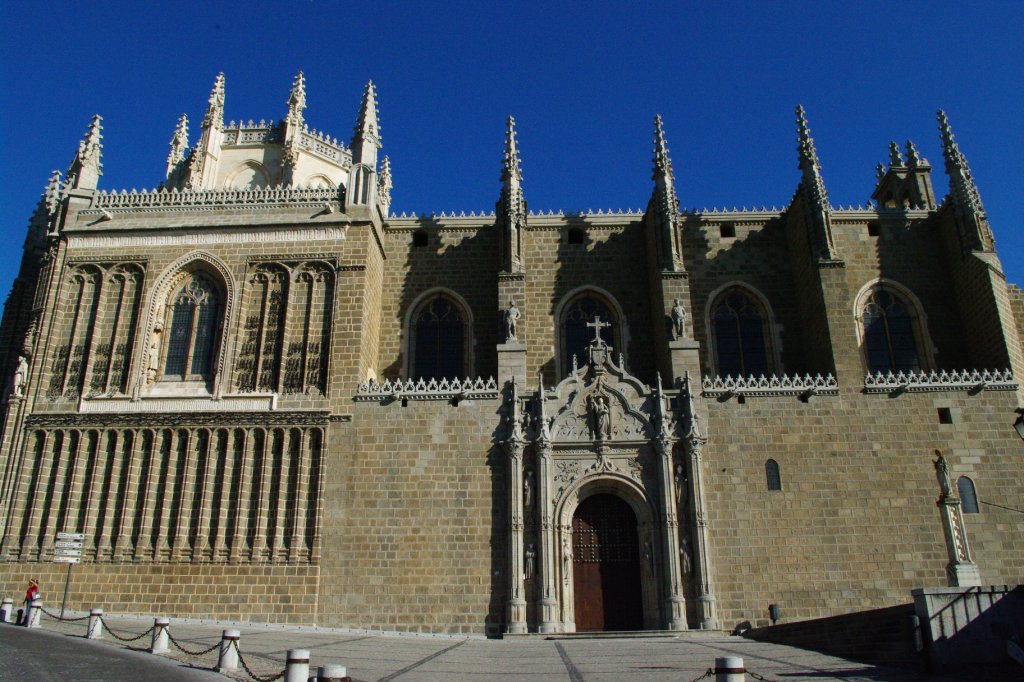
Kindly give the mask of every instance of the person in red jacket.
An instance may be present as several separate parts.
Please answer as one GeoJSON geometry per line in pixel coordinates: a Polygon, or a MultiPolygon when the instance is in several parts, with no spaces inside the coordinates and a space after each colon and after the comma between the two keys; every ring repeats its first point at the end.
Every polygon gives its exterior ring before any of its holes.
{"type": "Polygon", "coordinates": [[[39,597],[40,593],[38,580],[34,578],[30,579],[29,586],[26,592],[24,611],[23,619],[21,625],[29,626],[30,610],[31,604],[33,600],[39,597]]]}

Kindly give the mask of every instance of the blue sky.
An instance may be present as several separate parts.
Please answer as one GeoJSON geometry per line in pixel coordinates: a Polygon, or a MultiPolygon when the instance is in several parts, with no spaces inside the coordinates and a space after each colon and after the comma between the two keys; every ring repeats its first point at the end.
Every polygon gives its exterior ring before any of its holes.
{"type": "Polygon", "coordinates": [[[980,187],[1009,280],[1024,283],[1024,125],[1024,2],[690,3],[521,2],[260,2],[11,2],[0,8],[1,123],[7,132],[0,150],[0,224],[8,247],[0,256],[0,296],[8,291],[19,261],[25,226],[52,169],[65,170],[93,113],[104,116],[104,176],[100,182],[107,189],[155,187],[163,178],[169,140],[179,114],[189,113],[193,143],[214,75],[226,72],[226,119],[277,119],[283,116],[290,83],[299,68],[307,73],[307,124],[348,140],[367,79],[378,83],[384,151],[393,159],[395,212],[492,210],[496,202],[505,116],[517,117],[527,198],[531,209],[640,208],[650,195],[652,115],[663,114],[683,207],[786,205],[798,181],[793,110],[798,102],[806,107],[833,204],[863,204],[873,191],[875,163],[885,160],[888,141],[912,139],[931,162],[936,190],[947,192],[934,112],[944,107],[980,187]]]}

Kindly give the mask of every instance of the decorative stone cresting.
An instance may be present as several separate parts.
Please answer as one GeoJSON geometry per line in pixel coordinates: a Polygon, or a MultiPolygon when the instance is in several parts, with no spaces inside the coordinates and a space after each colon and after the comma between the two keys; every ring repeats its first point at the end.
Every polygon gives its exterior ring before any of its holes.
{"type": "Polygon", "coordinates": [[[148,191],[144,189],[140,192],[123,190],[108,193],[101,190],[95,194],[90,209],[126,209],[196,207],[207,206],[228,207],[236,205],[247,210],[259,205],[318,204],[338,199],[339,192],[338,188],[312,188],[277,187],[262,189],[240,190],[193,190],[180,191],[176,189],[159,189],[148,191]]]}
{"type": "Polygon", "coordinates": [[[864,382],[864,393],[929,392],[959,390],[980,390],[1011,391],[1017,389],[1017,384],[1010,369],[1003,370],[977,370],[917,372],[879,373],[866,375],[864,382]]]}
{"type": "Polygon", "coordinates": [[[461,380],[457,378],[450,381],[446,379],[439,381],[435,379],[425,380],[387,380],[382,383],[375,381],[360,382],[353,400],[360,401],[380,401],[392,399],[433,400],[448,400],[456,398],[467,399],[491,399],[499,397],[498,386],[493,378],[486,379],[480,378],[475,379],[467,378],[461,380]]]}
{"type": "Polygon", "coordinates": [[[825,376],[808,374],[802,377],[795,375],[748,377],[705,377],[702,386],[703,395],[711,397],[734,395],[741,396],[834,395],[838,395],[838,381],[830,374],[825,376]]]}

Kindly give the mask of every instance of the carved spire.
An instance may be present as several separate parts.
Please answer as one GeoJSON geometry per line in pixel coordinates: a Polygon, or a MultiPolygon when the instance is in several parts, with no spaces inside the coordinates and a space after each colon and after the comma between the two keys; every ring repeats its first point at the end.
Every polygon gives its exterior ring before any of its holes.
{"type": "Polygon", "coordinates": [[[683,264],[678,227],[679,203],[674,184],[674,175],[661,115],[654,115],[654,150],[652,178],[655,184],[652,200],[655,211],[659,265],[663,270],[678,271],[683,269],[683,264]]]}
{"type": "Polygon", "coordinates": [[[989,227],[985,210],[972,174],[965,157],[958,146],[945,113],[940,109],[937,114],[944,155],[946,173],[949,177],[951,198],[965,240],[964,246],[972,250],[983,250],[988,251],[994,249],[994,238],[989,227]]]}
{"type": "Polygon", "coordinates": [[[501,192],[497,207],[497,223],[499,231],[500,257],[500,269],[505,272],[523,272],[522,235],[527,223],[527,212],[522,185],[522,174],[518,149],[514,118],[510,116],[507,121],[501,178],[501,192]]]}
{"type": "Polygon", "coordinates": [[[288,107],[287,121],[289,125],[294,125],[301,129],[304,122],[303,113],[306,108],[306,99],[305,80],[303,72],[300,70],[295,77],[292,86],[287,103],[288,107]]]}
{"type": "Polygon", "coordinates": [[[373,82],[369,81],[365,87],[352,141],[353,160],[354,164],[366,164],[376,171],[377,150],[382,147],[378,118],[378,110],[376,98],[376,90],[373,82]]]}
{"type": "Polygon", "coordinates": [[[378,179],[378,198],[382,212],[385,217],[389,214],[391,201],[391,193],[393,185],[391,166],[389,158],[386,154],[382,159],[381,168],[378,179]]]}
{"type": "Polygon", "coordinates": [[[875,168],[876,172],[876,181],[881,181],[885,177],[886,173],[886,169],[884,163],[878,163],[875,168]]]}
{"type": "Polygon", "coordinates": [[[58,209],[61,198],[61,174],[59,170],[53,170],[44,193],[44,200],[48,213],[51,217],[55,215],[58,209]]]}
{"type": "Polygon", "coordinates": [[[223,71],[216,76],[214,85],[212,89],[209,97],[207,109],[202,122],[202,128],[214,127],[219,130],[223,128],[223,121],[225,98],[225,79],[223,71]]]}
{"type": "Polygon", "coordinates": [[[686,392],[687,404],[687,416],[689,420],[689,425],[687,436],[692,448],[695,444],[697,447],[705,441],[699,427],[699,418],[693,400],[692,382],[688,370],[684,375],[684,388],[686,392]]]}
{"type": "Polygon", "coordinates": [[[183,113],[179,119],[173,135],[170,141],[170,152],[167,161],[166,179],[168,186],[176,186],[176,179],[183,163],[187,156],[189,144],[188,123],[187,115],[183,113]]]}
{"type": "Polygon", "coordinates": [[[101,157],[102,153],[102,118],[98,115],[94,115],[89,127],[67,172],[67,180],[70,187],[85,189],[96,189],[99,177],[102,173],[101,157]]]}
{"type": "Polygon", "coordinates": [[[889,153],[890,159],[889,161],[890,167],[904,167],[905,165],[899,146],[895,141],[890,141],[889,146],[889,153]]]}
{"type": "Polygon", "coordinates": [[[836,260],[837,254],[831,233],[831,208],[827,191],[822,177],[820,163],[806,117],[804,108],[799,104],[796,108],[798,139],[798,166],[802,173],[802,180],[799,190],[805,200],[805,212],[812,234],[812,241],[819,257],[824,260],[836,260]]]}
{"type": "Polygon", "coordinates": [[[927,166],[928,164],[927,160],[922,158],[911,140],[906,140],[907,164],[908,168],[915,169],[921,166],[927,166]]]}

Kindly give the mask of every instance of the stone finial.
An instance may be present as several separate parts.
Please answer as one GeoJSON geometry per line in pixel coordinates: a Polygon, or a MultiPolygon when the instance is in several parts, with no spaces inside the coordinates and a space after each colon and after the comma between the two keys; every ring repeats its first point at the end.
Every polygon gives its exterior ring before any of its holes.
{"type": "Polygon", "coordinates": [[[216,76],[215,81],[209,97],[207,109],[202,122],[202,128],[214,127],[218,129],[222,129],[224,124],[223,120],[225,100],[225,80],[224,73],[222,72],[216,76]]]}
{"type": "Polygon", "coordinates": [[[381,165],[381,169],[378,178],[378,197],[382,211],[385,216],[389,214],[392,197],[391,193],[393,185],[391,166],[389,157],[385,155],[382,160],[381,165]]]}
{"type": "Polygon", "coordinates": [[[827,190],[822,177],[821,166],[803,107],[799,104],[796,108],[798,139],[798,166],[802,173],[802,181],[798,191],[803,193],[806,200],[805,209],[814,228],[815,242],[814,247],[817,251],[818,257],[827,260],[833,260],[838,257],[832,236],[830,219],[831,207],[827,190]]]}
{"type": "Polygon", "coordinates": [[[501,191],[496,213],[499,232],[499,259],[502,272],[519,272],[523,270],[522,234],[527,224],[527,211],[522,184],[522,173],[514,118],[509,116],[507,120],[501,176],[501,191]]]}
{"type": "Polygon", "coordinates": [[[899,146],[895,141],[890,141],[889,146],[889,161],[890,167],[904,167],[905,165],[899,146]]]}
{"type": "Polygon", "coordinates": [[[289,124],[301,127],[303,123],[303,113],[306,108],[306,97],[305,80],[303,72],[300,70],[295,77],[292,86],[288,100],[287,99],[288,111],[287,120],[289,124]]]}
{"type": "Polygon", "coordinates": [[[925,159],[920,155],[912,141],[908,139],[905,143],[907,155],[907,164],[909,168],[914,169],[921,167],[925,167],[929,165],[926,159],[925,159]]]}
{"type": "Polygon", "coordinates": [[[61,174],[59,170],[53,170],[46,187],[44,194],[44,202],[46,206],[47,213],[52,216],[56,213],[61,199],[61,174]]]}
{"type": "Polygon", "coordinates": [[[678,226],[679,202],[675,187],[674,174],[661,115],[654,115],[653,179],[655,184],[653,201],[658,214],[659,223],[658,236],[658,254],[660,265],[665,270],[677,271],[683,269],[683,265],[678,226]]]}
{"type": "Polygon", "coordinates": [[[101,157],[102,153],[102,116],[94,115],[89,127],[67,172],[68,185],[73,188],[96,189],[99,177],[102,173],[101,157]]]}
{"type": "Polygon", "coordinates": [[[187,115],[183,113],[180,117],[177,124],[173,135],[170,141],[170,152],[167,161],[167,168],[166,177],[169,182],[179,169],[183,161],[186,159],[189,145],[188,121],[187,115]]]}
{"type": "Polygon", "coordinates": [[[522,200],[522,178],[521,163],[517,145],[517,136],[515,128],[515,119],[509,115],[507,122],[501,179],[503,188],[503,194],[507,193],[514,199],[522,200]]]}
{"type": "Polygon", "coordinates": [[[994,248],[994,239],[987,224],[985,209],[965,156],[960,150],[954,136],[945,111],[939,110],[937,114],[945,164],[945,169],[950,181],[950,191],[958,217],[972,221],[977,221],[977,233],[981,241],[977,246],[986,250],[994,248]]]}
{"type": "Polygon", "coordinates": [[[880,182],[886,174],[886,166],[882,163],[878,163],[875,168],[876,174],[876,180],[880,182]]]}
{"type": "Polygon", "coordinates": [[[379,125],[379,117],[375,84],[370,80],[365,87],[352,139],[353,160],[355,164],[365,164],[376,168],[376,151],[382,147],[379,125]]]}

